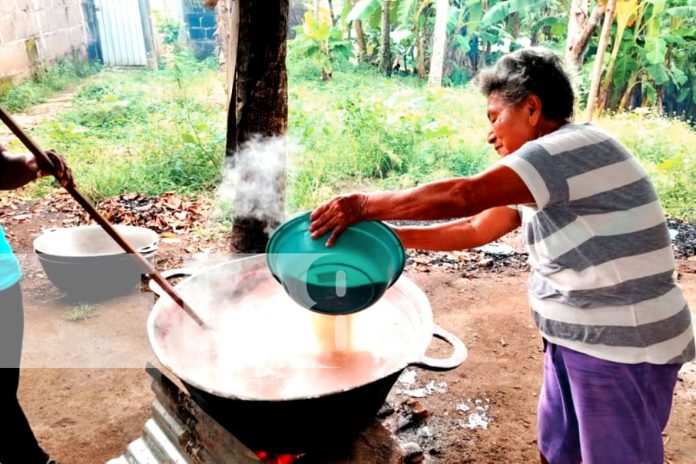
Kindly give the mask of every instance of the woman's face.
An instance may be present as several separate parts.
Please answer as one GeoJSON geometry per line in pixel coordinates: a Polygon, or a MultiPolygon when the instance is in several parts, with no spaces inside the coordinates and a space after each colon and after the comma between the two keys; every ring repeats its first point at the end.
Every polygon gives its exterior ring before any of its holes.
{"type": "Polygon", "coordinates": [[[488,97],[487,114],[492,127],[487,138],[488,143],[492,144],[497,153],[502,157],[514,152],[525,143],[537,137],[536,122],[541,114],[534,114],[541,111],[532,99],[527,98],[517,105],[512,105],[504,100],[500,92],[492,92],[488,97]]]}

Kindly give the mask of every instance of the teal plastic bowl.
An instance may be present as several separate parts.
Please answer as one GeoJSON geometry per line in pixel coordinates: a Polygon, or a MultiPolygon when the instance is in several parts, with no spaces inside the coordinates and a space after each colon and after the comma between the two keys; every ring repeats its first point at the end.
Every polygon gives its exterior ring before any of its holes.
{"type": "Polygon", "coordinates": [[[309,230],[309,213],[304,213],[287,221],[277,228],[271,236],[266,250],[268,265],[272,274],[292,299],[305,308],[321,313],[335,315],[349,314],[363,310],[378,301],[389,287],[394,284],[401,274],[405,263],[405,254],[401,242],[391,229],[381,222],[365,221],[350,226],[340,235],[333,247],[327,248],[325,243],[330,233],[317,239],[312,239],[309,230]]]}

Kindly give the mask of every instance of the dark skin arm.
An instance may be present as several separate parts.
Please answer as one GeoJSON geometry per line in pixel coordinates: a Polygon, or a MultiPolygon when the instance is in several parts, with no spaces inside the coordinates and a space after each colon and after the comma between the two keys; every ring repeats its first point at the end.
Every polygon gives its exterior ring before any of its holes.
{"type": "MultiPolygon", "coordinates": [[[[456,233],[476,232],[477,239],[469,239],[478,246],[499,237],[513,229],[513,209],[510,214],[497,208],[508,205],[534,203],[533,197],[520,177],[511,169],[503,165],[496,165],[474,177],[449,179],[430,183],[404,190],[370,193],[355,193],[339,196],[319,206],[311,215],[310,231],[313,238],[317,238],[333,230],[326,246],[333,246],[337,238],[346,227],[363,220],[430,220],[459,218],[466,217],[470,219],[456,222],[448,226],[433,226],[430,230],[421,229],[399,232],[406,241],[405,246],[412,248],[411,243],[427,241],[427,238],[413,238],[424,232],[448,235],[437,229],[443,227],[457,227],[456,233]],[[493,209],[491,213],[478,217],[479,213],[493,209]],[[497,220],[502,220],[503,226],[497,225],[497,220]],[[482,243],[480,239],[494,237],[482,243]]],[[[462,249],[468,246],[457,246],[449,249],[462,249]]],[[[447,240],[454,239],[450,235],[447,240]]]]}
{"type": "Polygon", "coordinates": [[[58,181],[62,186],[73,185],[73,180],[71,171],[64,161],[62,157],[53,150],[49,150],[44,153],[51,162],[56,172],[43,171],[39,168],[39,164],[35,156],[31,153],[15,154],[11,154],[6,151],[4,147],[0,144],[0,190],[10,190],[19,188],[41,177],[54,175],[58,181]]]}
{"type": "Polygon", "coordinates": [[[437,251],[449,251],[475,248],[496,240],[520,226],[520,219],[517,211],[505,206],[492,208],[471,217],[455,221],[427,226],[392,227],[405,248],[419,249],[437,251]]]}

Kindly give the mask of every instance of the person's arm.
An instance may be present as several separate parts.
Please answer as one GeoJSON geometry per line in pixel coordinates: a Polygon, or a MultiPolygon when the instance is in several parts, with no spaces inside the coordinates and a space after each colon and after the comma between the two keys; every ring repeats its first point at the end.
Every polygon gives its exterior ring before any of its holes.
{"type": "MultiPolygon", "coordinates": [[[[20,154],[11,154],[0,144],[0,190],[12,190],[23,186],[41,177],[54,174],[51,172],[41,170],[34,155],[30,153],[20,154]]],[[[63,158],[52,150],[49,150],[45,152],[55,169],[55,175],[61,185],[65,186],[73,182],[71,171],[64,162],[63,158]]]]}
{"type": "Polygon", "coordinates": [[[511,208],[505,206],[489,209],[471,217],[456,221],[426,226],[420,226],[392,227],[405,248],[439,251],[447,251],[468,249],[484,245],[497,239],[519,227],[520,223],[519,213],[511,208]]]}
{"type": "Polygon", "coordinates": [[[334,230],[327,242],[327,246],[332,246],[338,236],[348,226],[362,220],[389,220],[400,219],[423,220],[448,219],[474,216],[483,211],[500,206],[534,203],[533,196],[521,178],[511,169],[498,163],[478,176],[467,178],[457,178],[434,182],[405,190],[370,193],[356,193],[339,196],[320,206],[311,214],[310,231],[314,239],[334,230]]]}

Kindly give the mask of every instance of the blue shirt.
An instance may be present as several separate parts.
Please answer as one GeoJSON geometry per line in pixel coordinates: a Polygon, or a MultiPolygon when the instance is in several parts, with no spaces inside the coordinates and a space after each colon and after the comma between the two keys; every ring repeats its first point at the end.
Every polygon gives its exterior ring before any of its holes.
{"type": "Polygon", "coordinates": [[[2,227],[0,225],[0,291],[6,290],[16,284],[21,279],[21,272],[18,261],[7,241],[2,227]]]}

